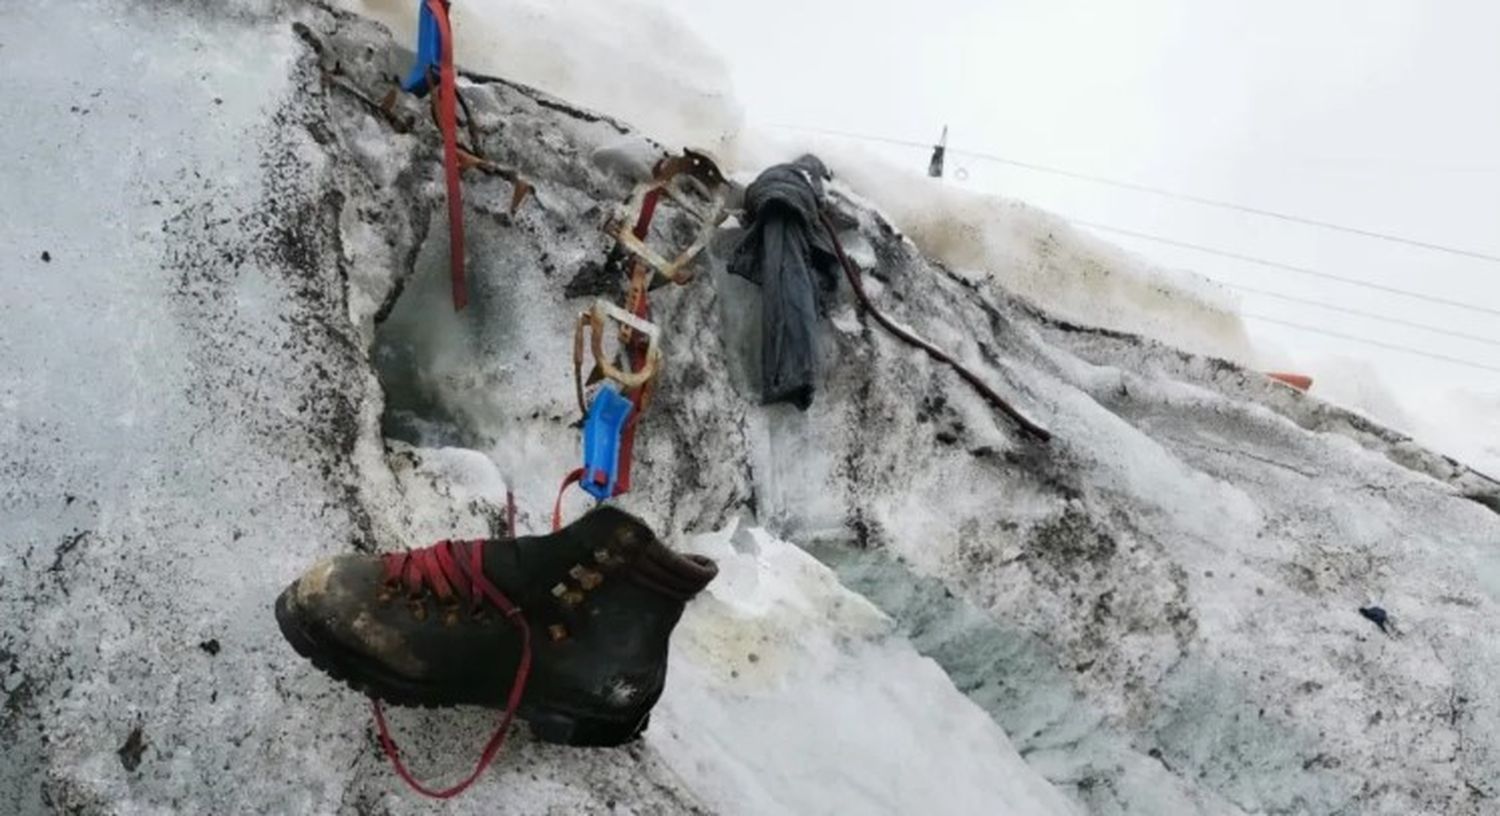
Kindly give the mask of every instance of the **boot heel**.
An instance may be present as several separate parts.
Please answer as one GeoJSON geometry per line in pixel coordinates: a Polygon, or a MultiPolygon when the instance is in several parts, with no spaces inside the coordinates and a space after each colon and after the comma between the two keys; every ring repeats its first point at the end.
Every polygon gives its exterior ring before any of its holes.
{"type": "Polygon", "coordinates": [[[634,740],[646,729],[650,718],[649,711],[638,721],[624,721],[579,717],[557,712],[540,712],[530,715],[527,719],[534,736],[542,742],[574,746],[603,747],[617,746],[634,740]]]}

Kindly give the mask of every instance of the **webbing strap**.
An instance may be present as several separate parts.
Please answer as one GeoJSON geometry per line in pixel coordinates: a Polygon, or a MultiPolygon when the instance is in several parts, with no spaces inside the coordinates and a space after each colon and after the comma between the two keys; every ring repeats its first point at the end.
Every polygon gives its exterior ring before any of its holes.
{"type": "Polygon", "coordinates": [[[464,268],[464,239],[459,158],[457,142],[457,96],[452,33],[445,0],[424,0],[438,26],[441,42],[439,72],[439,91],[437,97],[439,127],[442,132],[445,174],[450,228],[450,263],[454,309],[461,310],[468,304],[464,268]]]}
{"type": "Polygon", "coordinates": [[[554,532],[559,531],[562,527],[561,505],[562,499],[568,487],[581,481],[585,475],[585,468],[578,468],[567,475],[560,486],[554,506],[552,523],[554,532]]]}

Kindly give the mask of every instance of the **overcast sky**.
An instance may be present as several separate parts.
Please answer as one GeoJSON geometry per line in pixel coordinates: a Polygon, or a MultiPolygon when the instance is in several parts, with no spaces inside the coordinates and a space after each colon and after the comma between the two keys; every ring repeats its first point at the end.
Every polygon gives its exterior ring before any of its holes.
{"type": "MultiPolygon", "coordinates": [[[[933,140],[946,122],[954,146],[1500,255],[1500,2],[1388,0],[1344,2],[1137,0],[1127,3],[1062,0],[930,0],[852,5],[845,0],[761,0],[755,3],[653,0],[671,10],[725,56],[751,123],[834,129],[900,139],[933,140]]],[[[955,156],[948,168],[967,172],[962,186],[998,192],[1068,215],[1500,309],[1500,264],[1447,255],[1144,195],[955,156]]],[[[1190,269],[1220,280],[1341,304],[1500,340],[1500,319],[1108,234],[1107,238],[1164,265],[1190,269]]],[[[1391,383],[1400,389],[1455,385],[1500,390],[1500,375],[1252,322],[1252,336],[1311,354],[1333,353],[1377,359],[1391,383]]],[[[1246,294],[1243,310],[1500,367],[1500,348],[1246,294]]],[[[923,168],[928,157],[920,150],[882,148],[887,155],[923,168]]]]}

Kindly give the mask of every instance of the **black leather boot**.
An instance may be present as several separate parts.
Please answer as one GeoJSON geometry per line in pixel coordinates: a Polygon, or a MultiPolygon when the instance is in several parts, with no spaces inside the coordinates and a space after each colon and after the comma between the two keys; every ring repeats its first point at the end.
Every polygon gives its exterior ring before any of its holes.
{"type": "Polygon", "coordinates": [[[645,524],[616,508],[600,507],[552,536],[441,543],[421,550],[375,556],[347,555],[321,561],[285,590],[276,602],[277,624],[294,649],[319,668],[357,690],[394,705],[507,707],[514,684],[525,683],[518,711],[543,741],[577,745],[617,745],[639,736],[664,685],[670,635],[688,601],[714,578],[718,567],[706,557],[678,554],[662,544],[645,524]],[[532,663],[521,667],[528,640],[532,663]]]}

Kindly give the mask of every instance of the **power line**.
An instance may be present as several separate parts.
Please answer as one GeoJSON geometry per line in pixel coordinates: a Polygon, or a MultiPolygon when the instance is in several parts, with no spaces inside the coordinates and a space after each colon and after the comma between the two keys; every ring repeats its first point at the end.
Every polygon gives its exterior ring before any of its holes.
{"type": "Polygon", "coordinates": [[[1093,182],[1124,189],[1235,211],[1276,219],[1286,222],[1321,228],[1500,264],[1500,256],[1477,251],[1443,245],[1376,231],[1342,225],[1330,222],[1225,201],[1187,194],[1141,184],[1116,180],[1047,166],[1013,160],[993,155],[951,148],[950,152],[1032,170],[1093,182]]]}
{"type": "Polygon", "coordinates": [[[1500,373],[1500,367],[1435,353],[1423,351],[1400,345],[1358,336],[1340,333],[1261,315],[1242,313],[1241,316],[1250,319],[1283,326],[1311,333],[1364,344],[1400,352],[1496,373],[1500,373]]]}
{"type": "Polygon", "coordinates": [[[1451,330],[1416,322],[1329,303],[1227,282],[1216,281],[1230,288],[1254,294],[1312,306],[1402,326],[1423,330],[1456,338],[1500,347],[1500,340],[1451,330]]]}
{"type": "MultiPolygon", "coordinates": [[[[1500,310],[1369,282],[1363,280],[1270,260],[1165,237],[1079,219],[1066,217],[1073,224],[1159,243],[1339,282],[1452,307],[1500,317],[1500,310]]],[[[819,133],[858,140],[886,143],[899,146],[927,149],[931,146],[921,142],[874,136],[868,136],[841,131],[787,126],[777,126],[782,128],[819,133]]]]}
{"type": "MultiPolygon", "coordinates": [[[[1071,218],[1071,222],[1077,225],[1288,271],[1479,313],[1500,316],[1500,310],[1384,285],[1142,232],[1071,218]]],[[[1345,231],[1500,262],[1500,256],[1492,256],[1374,233],[1218,201],[1173,193],[1169,191],[1037,165],[1028,164],[978,152],[949,149],[953,152],[1004,163],[1191,201],[1212,206],[1222,206],[1326,228],[1345,231]]],[[[1491,345],[1500,346],[1497,340],[1318,301],[1221,281],[1229,287],[1249,292],[1491,345]]],[[[1498,367],[1367,338],[1339,333],[1265,316],[1243,313],[1246,318],[1469,367],[1500,373],[1498,367]]],[[[927,143],[830,130],[783,126],[787,128],[853,139],[924,149],[931,148],[927,143]]]]}
{"type": "Polygon", "coordinates": [[[1500,317],[1500,309],[1491,308],[1370,282],[1298,266],[1233,252],[1147,233],[1076,219],[1068,218],[1071,223],[1095,229],[1214,255],[1334,281],[1447,306],[1500,317]]]}
{"type": "MultiPolygon", "coordinates": [[[[1325,229],[1496,263],[1500,263],[1500,255],[1444,245],[1373,230],[1369,230],[1207,197],[1184,193],[1144,184],[1126,181],[1030,162],[1016,160],[994,154],[957,148],[948,148],[948,152],[992,162],[1158,196],[1325,229]]],[[[844,131],[781,125],[780,128],[915,148],[929,149],[933,146],[919,142],[858,134],[844,131]]]]}

